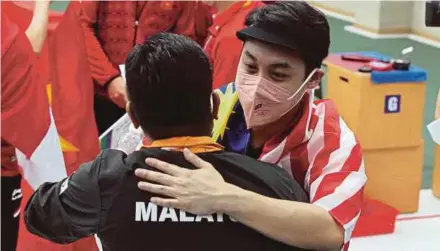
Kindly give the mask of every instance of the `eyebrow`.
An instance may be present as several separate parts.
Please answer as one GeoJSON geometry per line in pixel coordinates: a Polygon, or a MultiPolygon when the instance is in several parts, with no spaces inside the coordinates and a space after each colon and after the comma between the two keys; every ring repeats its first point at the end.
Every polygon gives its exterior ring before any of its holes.
{"type": "Polygon", "coordinates": [[[244,51],[245,55],[252,59],[254,61],[258,61],[256,59],[250,52],[246,51],[245,52],[244,51]]]}
{"type": "Polygon", "coordinates": [[[275,63],[270,65],[271,68],[275,68],[288,69],[292,68],[289,63],[285,62],[280,62],[282,63],[275,63]]]}
{"type": "MultiPolygon", "coordinates": [[[[285,62],[280,62],[276,63],[270,64],[270,68],[274,68],[287,69],[292,69],[291,65],[289,63],[285,62]]],[[[256,57],[252,55],[249,51],[244,51],[244,54],[252,60],[255,61],[257,61],[256,57]]]]}

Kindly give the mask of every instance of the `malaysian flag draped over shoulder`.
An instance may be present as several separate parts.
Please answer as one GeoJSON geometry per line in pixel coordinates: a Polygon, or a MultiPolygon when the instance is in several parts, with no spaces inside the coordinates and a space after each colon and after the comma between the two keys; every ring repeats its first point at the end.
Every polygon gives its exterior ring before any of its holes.
{"type": "MultiPolygon", "coordinates": [[[[333,102],[329,100],[314,100],[314,90],[305,95],[305,104],[304,111],[299,121],[292,125],[287,132],[283,131],[271,138],[265,145],[259,159],[279,166],[287,171],[294,179],[300,183],[309,194],[310,202],[327,210],[333,217],[345,230],[345,234],[343,250],[348,250],[350,238],[361,212],[364,187],[367,179],[365,173],[361,146],[353,133],[339,115],[333,102]]],[[[250,133],[246,128],[243,111],[238,101],[238,96],[232,83],[217,90],[221,98],[221,103],[219,111],[219,119],[214,123],[213,138],[225,146],[226,150],[245,154],[250,138],[250,133]]]]}

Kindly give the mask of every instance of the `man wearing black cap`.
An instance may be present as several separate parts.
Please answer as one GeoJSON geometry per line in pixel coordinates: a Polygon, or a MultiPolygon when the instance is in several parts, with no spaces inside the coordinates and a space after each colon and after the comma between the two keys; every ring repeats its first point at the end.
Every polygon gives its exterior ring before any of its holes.
{"type": "Polygon", "coordinates": [[[155,203],[202,214],[209,212],[221,212],[232,216],[240,222],[286,244],[316,250],[347,250],[349,241],[361,211],[364,187],[366,179],[361,148],[353,133],[339,115],[332,101],[326,100],[314,101],[313,94],[324,73],[320,68],[323,59],[327,56],[330,43],[329,25],[323,13],[301,1],[279,1],[255,10],[246,19],[247,27],[236,34],[244,43],[235,82],[223,88],[221,112],[213,136],[219,135],[219,142],[229,150],[283,167],[308,193],[310,203],[305,203],[271,199],[237,187],[220,179],[212,165],[191,154],[185,154],[186,159],[200,169],[182,175],[178,173],[178,167],[153,159],[147,159],[146,163],[168,174],[164,175],[146,170],[138,170],[135,174],[144,179],[179,191],[178,195],[166,194],[147,182],[141,182],[140,188],[172,198],[152,198],[155,203]],[[183,187],[180,182],[189,182],[183,187]]]}

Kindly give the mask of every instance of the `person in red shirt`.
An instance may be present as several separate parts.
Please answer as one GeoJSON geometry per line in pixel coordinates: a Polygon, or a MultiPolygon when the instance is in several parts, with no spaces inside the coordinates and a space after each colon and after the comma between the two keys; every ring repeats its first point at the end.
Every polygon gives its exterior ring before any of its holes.
{"type": "Polygon", "coordinates": [[[218,11],[214,16],[212,24],[208,31],[209,35],[205,43],[204,48],[210,59],[213,66],[213,89],[216,89],[235,80],[236,72],[241,53],[243,42],[236,37],[236,32],[244,28],[245,26],[245,17],[253,10],[265,4],[260,1],[215,1],[210,5],[218,11]]]}
{"type": "MultiPolygon", "coordinates": [[[[34,10],[31,22],[24,33],[19,29],[18,25],[14,23],[8,18],[8,13],[1,7],[1,77],[2,81],[1,92],[2,137],[1,142],[1,199],[2,209],[1,217],[2,219],[1,250],[15,250],[18,237],[20,206],[22,195],[20,184],[21,179],[14,147],[20,147],[15,144],[18,137],[15,133],[13,128],[17,126],[13,117],[20,117],[22,123],[27,123],[33,126],[26,129],[30,133],[37,133],[46,126],[43,120],[35,121],[35,118],[31,116],[21,116],[28,106],[32,106],[36,114],[41,109],[48,109],[47,101],[43,102],[38,98],[42,95],[37,95],[37,92],[45,92],[44,88],[36,84],[36,76],[35,57],[42,49],[47,32],[48,18],[50,1],[37,1],[34,10]],[[35,95],[29,96],[24,93],[32,93],[35,95]]],[[[27,137],[28,135],[20,134],[20,137],[27,137]]]]}
{"type": "Polygon", "coordinates": [[[102,133],[125,113],[126,96],[125,81],[120,74],[119,65],[124,64],[126,57],[134,45],[143,42],[150,36],[163,31],[169,31],[185,35],[200,43],[204,42],[210,22],[211,17],[206,7],[199,2],[163,1],[82,1],[79,15],[85,35],[88,54],[88,58],[96,88],[95,111],[99,132],[102,133]]]}

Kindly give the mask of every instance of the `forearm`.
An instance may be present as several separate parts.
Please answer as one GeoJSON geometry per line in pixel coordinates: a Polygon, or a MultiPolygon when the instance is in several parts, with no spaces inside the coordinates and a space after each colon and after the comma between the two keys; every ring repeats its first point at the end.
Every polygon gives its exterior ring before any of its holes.
{"type": "Polygon", "coordinates": [[[70,235],[72,234],[70,222],[66,216],[66,214],[60,205],[58,198],[58,196],[62,182],[56,183],[43,183],[32,196],[25,208],[24,220],[29,232],[56,243],[64,244],[73,242],[78,239],[70,235]]]}
{"type": "Polygon", "coordinates": [[[55,183],[44,183],[36,190],[26,206],[25,213],[25,223],[31,233],[32,233],[57,243],[70,243],[82,238],[96,234],[99,227],[101,216],[101,197],[98,183],[99,169],[94,162],[89,162],[81,165],[76,172],[69,177],[55,183]]]}
{"type": "Polygon", "coordinates": [[[32,46],[34,52],[37,53],[41,52],[47,33],[48,19],[49,4],[44,1],[36,1],[32,19],[30,24],[25,33],[29,40],[32,46]]]}
{"type": "Polygon", "coordinates": [[[344,238],[344,232],[327,211],[320,207],[312,204],[281,200],[269,198],[237,187],[231,186],[228,193],[223,198],[219,199],[219,211],[229,215],[240,222],[264,234],[269,237],[287,244],[293,246],[309,249],[328,250],[337,250],[342,247],[344,238]]]}

